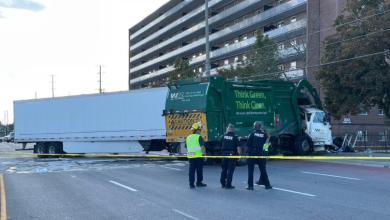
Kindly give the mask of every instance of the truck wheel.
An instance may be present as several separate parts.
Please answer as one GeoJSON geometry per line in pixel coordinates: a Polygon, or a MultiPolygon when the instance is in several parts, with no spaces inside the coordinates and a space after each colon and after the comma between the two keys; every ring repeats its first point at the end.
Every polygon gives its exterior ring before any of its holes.
{"type": "MultiPolygon", "coordinates": [[[[173,153],[178,154],[182,153],[181,152],[181,148],[180,143],[175,143],[172,145],[172,149],[173,153]]],[[[177,157],[177,159],[181,161],[188,160],[188,158],[186,157],[177,157]]]]}
{"type": "Polygon", "coordinates": [[[310,153],[311,149],[311,145],[309,140],[308,139],[305,135],[301,135],[297,140],[296,142],[295,149],[295,154],[301,156],[308,155],[310,153]]]}
{"type": "MultiPolygon", "coordinates": [[[[59,154],[61,153],[59,145],[56,143],[50,143],[47,148],[48,149],[48,153],[51,154],[59,154]]],[[[50,158],[58,158],[61,156],[55,155],[50,155],[50,158]]]]}
{"type": "MultiPolygon", "coordinates": [[[[40,154],[44,154],[48,153],[47,146],[43,143],[38,143],[38,144],[34,146],[34,152],[40,154]]],[[[36,155],[40,158],[46,158],[49,156],[45,155],[36,155]]]]}

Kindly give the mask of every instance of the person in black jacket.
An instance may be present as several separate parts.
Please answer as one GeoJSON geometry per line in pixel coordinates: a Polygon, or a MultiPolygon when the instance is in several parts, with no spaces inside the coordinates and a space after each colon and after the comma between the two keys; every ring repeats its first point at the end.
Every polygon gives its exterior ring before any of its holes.
{"type": "MultiPolygon", "coordinates": [[[[254,124],[254,129],[255,131],[250,134],[247,141],[247,150],[249,156],[268,156],[268,150],[266,153],[264,150],[264,146],[267,142],[268,134],[262,131],[260,122],[256,121],[254,124]]],[[[253,190],[253,177],[254,167],[256,163],[260,169],[261,175],[261,179],[265,186],[265,189],[272,189],[268,177],[266,169],[266,159],[264,158],[258,159],[247,159],[248,167],[248,185],[245,189],[253,190]]]]}
{"type": "MultiPolygon", "coordinates": [[[[220,141],[222,144],[222,155],[225,156],[230,156],[241,155],[241,148],[240,143],[237,136],[236,136],[234,132],[235,128],[234,125],[230,124],[229,125],[227,129],[227,132],[220,137],[220,141]]],[[[237,159],[231,158],[224,158],[222,159],[222,163],[221,165],[222,169],[220,181],[222,188],[228,189],[232,189],[236,186],[232,186],[232,182],[233,174],[234,172],[237,159]]]]}

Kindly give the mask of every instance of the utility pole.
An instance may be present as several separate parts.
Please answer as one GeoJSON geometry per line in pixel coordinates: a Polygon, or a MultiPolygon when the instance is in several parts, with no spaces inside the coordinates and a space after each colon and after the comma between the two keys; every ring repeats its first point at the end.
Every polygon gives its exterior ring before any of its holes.
{"type": "Polygon", "coordinates": [[[99,93],[102,93],[101,84],[101,64],[99,67],[99,93]]]}
{"type": "Polygon", "coordinates": [[[101,93],[105,90],[104,89],[103,90],[101,85],[102,83],[101,75],[102,77],[102,67],[105,67],[100,65],[99,66],[99,74],[98,72],[99,76],[99,82],[98,80],[99,84],[99,93],[101,93]]]}
{"type": "Polygon", "coordinates": [[[54,99],[54,76],[56,75],[50,75],[52,78],[52,83],[51,81],[52,85],[52,96],[54,99]]]}
{"type": "Polygon", "coordinates": [[[210,76],[210,65],[209,48],[209,24],[208,17],[209,13],[208,2],[210,0],[205,0],[205,26],[206,30],[205,28],[206,48],[206,76],[210,76]]]}

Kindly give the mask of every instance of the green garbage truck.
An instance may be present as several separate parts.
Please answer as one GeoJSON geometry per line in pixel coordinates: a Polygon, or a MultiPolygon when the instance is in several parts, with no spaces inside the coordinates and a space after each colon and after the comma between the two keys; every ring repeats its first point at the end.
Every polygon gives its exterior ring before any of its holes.
{"type": "Polygon", "coordinates": [[[332,145],[330,115],[323,110],[321,102],[316,91],[307,80],[301,80],[296,84],[290,81],[262,80],[242,82],[238,81],[230,81],[220,77],[205,77],[201,78],[169,81],[169,88],[163,113],[167,135],[165,140],[171,144],[173,153],[184,156],[186,152],[185,143],[186,137],[191,134],[190,128],[192,124],[200,122],[204,125],[201,135],[205,141],[207,155],[220,155],[221,145],[217,139],[226,131],[226,127],[231,123],[236,127],[235,132],[239,137],[243,147],[245,148],[248,135],[253,131],[253,125],[255,121],[260,121],[265,129],[270,133],[271,139],[270,155],[281,154],[307,155],[315,151],[324,151],[327,145],[332,145]]]}

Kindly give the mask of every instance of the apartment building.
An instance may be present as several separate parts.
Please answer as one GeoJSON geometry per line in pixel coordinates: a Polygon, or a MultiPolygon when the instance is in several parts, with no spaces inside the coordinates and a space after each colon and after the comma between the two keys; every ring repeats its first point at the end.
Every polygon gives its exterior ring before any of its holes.
{"type": "MultiPolygon", "coordinates": [[[[255,35],[257,29],[270,38],[278,42],[278,49],[280,56],[279,68],[289,80],[298,80],[306,77],[317,89],[321,93],[318,83],[314,78],[315,66],[319,64],[319,60],[323,51],[322,42],[333,31],[330,27],[343,8],[343,0],[322,1],[318,0],[208,0],[209,16],[209,32],[211,75],[217,74],[217,69],[234,66],[246,59],[246,52],[250,51],[256,39],[255,35]]],[[[189,60],[192,71],[205,72],[205,0],[171,0],[129,29],[129,89],[138,89],[152,87],[154,83],[166,80],[168,72],[173,70],[173,63],[177,57],[189,60]]],[[[383,120],[374,125],[364,125],[368,120],[362,116],[356,116],[355,126],[342,120],[334,122],[338,132],[348,131],[355,132],[363,126],[366,133],[384,131],[384,125],[383,120]]],[[[378,114],[372,117],[377,118],[378,114]]]]}

